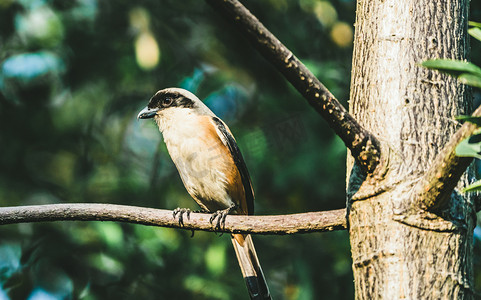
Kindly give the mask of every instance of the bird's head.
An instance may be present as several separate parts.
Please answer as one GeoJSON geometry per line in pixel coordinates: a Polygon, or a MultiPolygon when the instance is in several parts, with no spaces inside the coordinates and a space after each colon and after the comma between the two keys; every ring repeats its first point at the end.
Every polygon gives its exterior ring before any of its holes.
{"type": "Polygon", "coordinates": [[[192,93],[186,90],[179,88],[168,88],[157,91],[151,98],[148,104],[144,109],[140,111],[137,117],[139,119],[159,118],[174,111],[183,110],[189,110],[189,112],[200,115],[211,114],[211,111],[192,93]]]}

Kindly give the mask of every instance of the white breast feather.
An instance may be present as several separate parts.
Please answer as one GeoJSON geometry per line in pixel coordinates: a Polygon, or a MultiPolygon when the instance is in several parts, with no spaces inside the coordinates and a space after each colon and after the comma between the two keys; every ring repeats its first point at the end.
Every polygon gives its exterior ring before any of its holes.
{"type": "Polygon", "coordinates": [[[200,121],[200,117],[196,115],[188,108],[166,108],[161,116],[155,118],[160,130],[162,133],[170,155],[176,166],[187,190],[192,196],[197,195],[203,198],[203,203],[197,203],[204,209],[209,210],[227,208],[233,205],[233,202],[225,190],[228,182],[226,175],[221,171],[223,165],[227,163],[224,157],[219,153],[219,149],[215,149],[215,145],[209,144],[202,137],[203,132],[199,127],[200,121]]]}

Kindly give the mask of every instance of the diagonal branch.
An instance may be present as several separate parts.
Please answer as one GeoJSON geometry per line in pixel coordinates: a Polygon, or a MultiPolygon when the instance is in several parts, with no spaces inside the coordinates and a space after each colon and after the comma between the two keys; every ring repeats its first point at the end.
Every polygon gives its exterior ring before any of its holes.
{"type": "MultiPolygon", "coordinates": [[[[440,212],[448,206],[451,194],[463,174],[474,158],[468,157],[458,157],[455,152],[458,144],[463,140],[473,134],[478,127],[472,123],[466,122],[452,137],[448,143],[438,155],[433,163],[424,175],[415,188],[415,204],[425,210],[433,212],[440,212]]],[[[481,116],[481,106],[474,111],[473,116],[481,116]]]]}
{"type": "Polygon", "coordinates": [[[378,140],[358,123],[329,91],[299,60],[292,52],[288,49],[247,9],[238,0],[205,0],[216,10],[230,21],[236,24],[238,28],[267,60],[271,62],[285,77],[304,97],[315,110],[326,120],[329,125],[342,140],[366,172],[373,173],[380,161],[380,145],[378,140]]]}
{"type": "Polygon", "coordinates": [[[210,231],[232,233],[272,234],[279,235],[301,233],[333,231],[346,229],[346,209],[318,212],[313,212],[287,215],[265,216],[246,216],[230,215],[226,217],[225,228],[217,230],[209,223],[210,214],[198,213],[191,213],[190,218],[184,217],[184,224],[180,225],[177,219],[173,219],[173,211],[122,205],[82,203],[78,204],[56,204],[27,206],[5,207],[0,208],[0,225],[35,222],[60,221],[113,221],[164,227],[177,228],[192,230],[210,231]]]}

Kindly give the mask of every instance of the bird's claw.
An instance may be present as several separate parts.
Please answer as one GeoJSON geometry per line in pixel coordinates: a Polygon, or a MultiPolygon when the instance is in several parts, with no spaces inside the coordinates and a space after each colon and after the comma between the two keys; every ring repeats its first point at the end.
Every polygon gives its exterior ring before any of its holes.
{"type": "Polygon", "coordinates": [[[225,221],[227,214],[225,210],[220,210],[213,213],[210,218],[209,221],[212,225],[214,225],[214,221],[217,219],[214,226],[215,230],[220,230],[221,228],[225,228],[225,221]]]}
{"type": "MultiPolygon", "coordinates": [[[[222,210],[215,211],[211,216],[209,220],[209,222],[213,225],[214,225],[214,221],[217,219],[216,223],[214,227],[214,230],[218,230],[225,229],[225,222],[227,215],[231,213],[235,208],[236,210],[236,206],[233,206],[226,209],[222,210]]],[[[224,234],[222,233],[219,235],[221,236],[224,234]]]]}
{"type": "Polygon", "coordinates": [[[184,224],[183,220],[184,214],[188,217],[186,218],[190,220],[190,218],[191,210],[187,208],[181,208],[177,207],[179,208],[174,209],[173,213],[173,217],[175,220],[178,214],[178,222],[180,226],[183,226],[184,224]]]}

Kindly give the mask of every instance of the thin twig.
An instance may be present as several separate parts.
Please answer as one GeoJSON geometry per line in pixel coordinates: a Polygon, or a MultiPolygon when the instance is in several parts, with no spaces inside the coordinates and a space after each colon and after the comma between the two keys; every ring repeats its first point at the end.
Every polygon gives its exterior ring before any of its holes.
{"type": "MultiPolygon", "coordinates": [[[[436,157],[433,163],[425,174],[415,188],[415,204],[425,210],[433,212],[439,212],[446,208],[449,202],[451,194],[463,174],[472,161],[472,157],[460,157],[456,156],[456,148],[459,143],[466,138],[472,135],[478,127],[472,123],[466,122],[451,138],[450,140],[436,157]]],[[[481,116],[481,106],[474,111],[473,116],[481,116]]]]}
{"type": "Polygon", "coordinates": [[[238,0],[205,0],[215,9],[230,21],[236,24],[239,29],[267,60],[271,62],[304,97],[315,110],[326,120],[329,125],[342,140],[365,171],[372,174],[380,162],[381,151],[379,141],[356,121],[330,92],[307,68],[292,52],[288,49],[247,9],[238,0]]]}
{"type": "Polygon", "coordinates": [[[20,223],[62,221],[113,221],[190,230],[212,231],[230,233],[272,234],[279,235],[301,233],[333,231],[346,229],[345,209],[285,215],[261,216],[249,216],[229,215],[226,219],[225,228],[215,231],[213,225],[209,223],[210,214],[198,213],[191,213],[189,219],[184,214],[183,225],[179,224],[178,219],[173,219],[173,212],[168,210],[109,204],[98,204],[80,203],[78,204],[55,204],[11,207],[0,207],[0,225],[20,223]]]}

